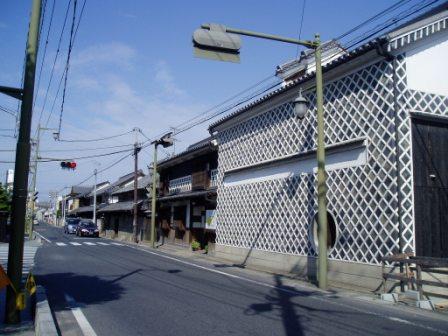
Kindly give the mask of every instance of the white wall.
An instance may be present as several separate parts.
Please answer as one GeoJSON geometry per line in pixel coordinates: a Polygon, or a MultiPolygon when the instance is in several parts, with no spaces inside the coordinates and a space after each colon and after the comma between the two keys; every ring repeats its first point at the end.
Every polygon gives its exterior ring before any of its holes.
{"type": "MultiPolygon", "coordinates": [[[[292,161],[275,163],[269,165],[253,168],[248,168],[241,171],[227,174],[227,172],[224,177],[224,186],[231,186],[264,181],[268,180],[286,178],[296,174],[309,173],[317,173],[317,163],[315,154],[306,157],[298,158],[292,161]]],[[[327,149],[326,160],[326,171],[330,171],[343,168],[362,165],[366,164],[367,160],[367,153],[366,146],[364,145],[354,148],[349,148],[345,149],[344,146],[340,146],[337,151],[332,151],[327,149]]]]}
{"type": "Polygon", "coordinates": [[[443,35],[430,39],[416,48],[406,52],[406,67],[408,87],[410,89],[436,94],[448,96],[448,68],[447,64],[448,56],[448,33],[444,32],[443,35]]]}

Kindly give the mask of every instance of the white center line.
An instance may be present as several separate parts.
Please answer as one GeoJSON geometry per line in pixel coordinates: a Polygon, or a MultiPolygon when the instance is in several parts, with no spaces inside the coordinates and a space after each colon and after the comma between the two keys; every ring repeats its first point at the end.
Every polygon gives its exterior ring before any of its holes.
{"type": "Polygon", "coordinates": [[[71,245],[78,246],[82,245],[82,244],[75,242],[70,242],[71,245]]]}
{"type": "Polygon", "coordinates": [[[65,246],[68,245],[62,242],[56,242],[56,245],[61,246],[65,246]]]}
{"type": "Polygon", "coordinates": [[[82,242],[86,245],[94,246],[97,244],[90,242],[82,242]]]}
{"type": "Polygon", "coordinates": [[[111,245],[110,244],[102,242],[97,242],[97,244],[107,246],[111,245]]]}
{"type": "Polygon", "coordinates": [[[111,244],[118,246],[125,246],[123,244],[112,242],[111,244]]]}
{"type": "Polygon", "coordinates": [[[68,294],[64,294],[66,301],[70,304],[70,308],[82,332],[84,336],[95,336],[97,335],[89,322],[79,307],[77,307],[76,301],[70,296],[68,294]]]}

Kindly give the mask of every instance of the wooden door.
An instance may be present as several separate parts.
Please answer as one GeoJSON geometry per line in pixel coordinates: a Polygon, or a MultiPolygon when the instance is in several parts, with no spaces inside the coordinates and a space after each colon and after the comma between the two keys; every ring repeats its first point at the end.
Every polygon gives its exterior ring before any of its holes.
{"type": "Polygon", "coordinates": [[[412,118],[412,142],[414,181],[414,203],[415,225],[416,254],[422,256],[448,258],[448,120],[440,118],[412,118]]]}

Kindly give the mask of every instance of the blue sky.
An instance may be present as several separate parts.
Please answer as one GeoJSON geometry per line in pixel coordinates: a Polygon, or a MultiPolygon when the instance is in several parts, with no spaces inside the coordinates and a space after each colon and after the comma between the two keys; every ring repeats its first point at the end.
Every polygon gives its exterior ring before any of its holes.
{"type": "MultiPolygon", "coordinates": [[[[176,126],[264,78],[274,74],[275,66],[296,57],[298,47],[274,42],[244,38],[240,64],[212,62],[194,58],[191,43],[192,32],[202,23],[215,22],[231,26],[294,37],[298,37],[303,0],[265,1],[246,0],[234,1],[148,1],[88,0],[74,47],[69,74],[61,137],[67,139],[91,138],[124,132],[137,125],[150,137],[176,126]]],[[[395,2],[384,0],[368,1],[342,0],[336,1],[307,0],[301,38],[312,38],[318,31],[324,40],[337,36],[395,2]]],[[[19,86],[31,3],[24,0],[4,0],[0,7],[0,85],[19,86]]],[[[79,161],[76,172],[61,171],[58,163],[43,163],[39,165],[38,187],[44,200],[50,191],[81,182],[95,167],[99,169],[118,159],[118,156],[79,161]]],[[[56,0],[55,13],[34,112],[34,131],[43,103],[52,63],[68,0],[56,0]]],[[[83,144],[68,144],[53,141],[49,132],[41,140],[42,157],[68,157],[109,151],[45,152],[45,150],[86,148],[129,144],[134,141],[131,135],[107,141],[83,144]]],[[[69,37],[65,34],[52,86],[47,94],[49,98],[43,113],[43,121],[47,119],[66,56],[69,37]]],[[[208,122],[178,136],[177,151],[206,136],[208,122]]],[[[111,181],[132,170],[132,159],[128,158],[98,178],[111,181]]],[[[14,128],[14,118],[0,112],[0,128],[14,128]]],[[[0,136],[0,149],[15,149],[15,139],[0,136]]],[[[145,149],[140,158],[140,167],[145,170],[151,159],[150,149],[145,149]]],[[[41,40],[45,40],[53,0],[48,0],[47,11],[41,40]]],[[[57,127],[60,100],[58,100],[48,127],[57,127]]],[[[0,105],[15,109],[18,104],[12,99],[0,97],[0,105]]],[[[0,163],[0,178],[3,183],[6,169],[13,168],[13,164],[0,163]]],[[[0,152],[0,161],[14,160],[14,153],[0,152]]],[[[39,52],[39,64],[44,49],[42,42],[39,52]]],[[[14,134],[8,131],[1,131],[2,135],[14,134]]],[[[78,0],[79,7],[84,0],[78,0]]]]}

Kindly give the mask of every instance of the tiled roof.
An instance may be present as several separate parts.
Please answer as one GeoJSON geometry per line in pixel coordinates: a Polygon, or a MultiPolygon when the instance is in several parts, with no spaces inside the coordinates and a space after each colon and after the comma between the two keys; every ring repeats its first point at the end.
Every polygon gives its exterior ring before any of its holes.
{"type": "MultiPolygon", "coordinates": [[[[144,176],[139,178],[137,184],[137,189],[143,189],[149,185],[151,184],[152,179],[152,175],[146,175],[144,176]]],[[[128,192],[133,190],[134,189],[134,185],[135,184],[131,183],[130,184],[120,188],[112,192],[112,194],[118,194],[128,192]]]]}
{"type": "MultiPolygon", "coordinates": [[[[208,129],[212,133],[216,127],[237,116],[242,114],[252,108],[280,94],[300,85],[309,80],[315,77],[315,71],[308,73],[301,77],[279,88],[274,90],[259,98],[251,102],[242,108],[235,111],[211,124],[208,129]]],[[[347,53],[334,60],[329,62],[322,67],[322,72],[328,71],[359,56],[364,54],[373,49],[378,45],[385,42],[386,38],[382,37],[374,39],[347,53]]]]}
{"type": "MultiPolygon", "coordinates": [[[[133,201],[126,201],[124,202],[120,202],[109,204],[103,207],[99,212],[106,212],[125,211],[129,211],[133,209],[134,203],[133,201]]],[[[138,201],[138,205],[142,203],[142,201],[138,201]]]]}
{"type": "MultiPolygon", "coordinates": [[[[425,24],[429,21],[428,17],[433,17],[444,16],[444,14],[439,14],[448,10],[448,1],[436,7],[432,8],[428,11],[414,18],[398,27],[395,27],[385,34],[380,37],[375,38],[331,61],[322,66],[323,73],[364,54],[369,51],[377,47],[377,45],[386,43],[392,38],[394,34],[400,33],[406,27],[414,25],[419,21],[419,25],[425,24]]],[[[277,89],[273,90],[265,95],[251,102],[245,106],[235,111],[211,124],[208,129],[210,133],[213,133],[216,127],[260,104],[293,88],[298,86],[307,81],[315,77],[315,72],[310,72],[295,80],[277,89]]],[[[444,21],[438,26],[444,26],[445,22],[444,21]]],[[[438,31],[436,28],[434,31],[438,31]]]]}

